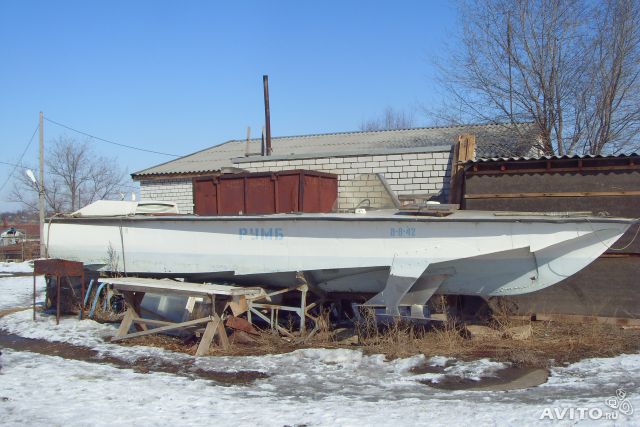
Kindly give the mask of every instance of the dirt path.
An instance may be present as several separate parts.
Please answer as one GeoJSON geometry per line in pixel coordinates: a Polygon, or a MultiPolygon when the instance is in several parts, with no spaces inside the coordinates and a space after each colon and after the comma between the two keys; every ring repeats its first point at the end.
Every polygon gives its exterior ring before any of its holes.
{"type": "Polygon", "coordinates": [[[194,361],[189,362],[173,363],[166,361],[149,358],[138,359],[135,364],[110,356],[99,355],[96,351],[90,348],[61,342],[50,342],[45,340],[26,338],[0,330],[0,348],[5,348],[17,351],[27,351],[45,355],[61,357],[67,359],[103,364],[109,364],[122,369],[132,369],[139,373],[158,372],[168,373],[193,379],[201,379],[210,380],[223,385],[236,385],[249,384],[258,379],[267,378],[269,375],[256,371],[247,371],[227,372],[206,370],[193,366],[194,361]]]}

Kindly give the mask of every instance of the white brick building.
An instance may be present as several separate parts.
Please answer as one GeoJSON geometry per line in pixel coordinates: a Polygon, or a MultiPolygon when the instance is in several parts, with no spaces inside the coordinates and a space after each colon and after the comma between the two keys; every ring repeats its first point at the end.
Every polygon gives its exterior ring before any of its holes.
{"type": "Polygon", "coordinates": [[[194,177],[232,171],[264,172],[300,169],[322,171],[338,175],[338,209],[351,209],[357,206],[388,207],[393,206],[393,198],[412,195],[429,195],[434,199],[443,201],[447,199],[450,177],[452,147],[460,134],[475,134],[478,156],[489,157],[522,155],[528,152],[536,137],[532,125],[524,124],[515,129],[497,125],[480,125],[437,128],[425,128],[367,132],[358,132],[272,138],[272,156],[260,156],[262,141],[258,139],[250,140],[233,140],[175,160],[134,173],[131,178],[140,182],[141,199],[176,201],[182,213],[193,213],[193,192],[192,181],[194,177]]]}

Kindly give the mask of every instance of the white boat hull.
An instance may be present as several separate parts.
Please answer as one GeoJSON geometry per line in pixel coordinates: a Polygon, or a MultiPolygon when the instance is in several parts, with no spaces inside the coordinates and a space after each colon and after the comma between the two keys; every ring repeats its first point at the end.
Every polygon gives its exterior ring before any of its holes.
{"type": "Polygon", "coordinates": [[[48,256],[80,261],[97,269],[114,269],[131,274],[226,280],[256,285],[291,286],[294,272],[308,272],[319,287],[328,292],[379,293],[370,303],[409,305],[435,293],[489,296],[522,294],[539,290],[556,283],[584,268],[612,245],[632,224],[633,220],[605,218],[511,217],[465,212],[442,218],[396,215],[343,215],[333,214],[226,217],[148,217],[55,219],[45,228],[48,256]]]}

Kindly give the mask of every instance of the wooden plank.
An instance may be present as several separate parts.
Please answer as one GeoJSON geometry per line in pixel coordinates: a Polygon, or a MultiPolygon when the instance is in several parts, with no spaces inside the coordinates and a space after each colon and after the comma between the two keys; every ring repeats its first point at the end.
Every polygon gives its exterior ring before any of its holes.
{"type": "Polygon", "coordinates": [[[457,203],[459,199],[458,190],[459,182],[461,177],[458,171],[460,166],[458,162],[460,150],[461,139],[459,138],[453,149],[450,184],[449,203],[457,203]]]}
{"type": "Polygon", "coordinates": [[[488,194],[467,194],[463,197],[466,199],[492,199],[515,198],[530,198],[553,197],[597,197],[620,196],[635,196],[640,195],[640,191],[632,190],[628,191],[621,191],[577,192],[538,192],[516,193],[488,194]]]}
{"type": "Polygon", "coordinates": [[[132,308],[129,306],[114,338],[118,339],[124,337],[128,332],[132,324],[135,314],[132,308]]]}
{"type": "Polygon", "coordinates": [[[108,279],[104,281],[113,285],[114,289],[121,291],[138,292],[148,292],[158,294],[171,293],[191,296],[196,295],[204,296],[215,295],[253,295],[261,292],[256,288],[246,288],[234,286],[214,284],[205,284],[185,282],[179,282],[164,280],[140,278],[121,278],[119,279],[108,279]]]}
{"type": "Polygon", "coordinates": [[[209,321],[214,318],[210,316],[198,319],[186,322],[171,324],[173,325],[164,326],[156,328],[129,334],[119,337],[117,336],[111,340],[113,341],[118,341],[126,339],[148,335],[171,330],[176,329],[189,327],[204,323],[209,321]]]}
{"type": "Polygon", "coordinates": [[[197,356],[201,356],[205,355],[208,351],[212,342],[214,336],[220,322],[220,318],[217,317],[216,319],[208,322],[202,336],[195,355],[197,356]]]}
{"type": "Polygon", "coordinates": [[[459,204],[463,193],[464,169],[465,170],[464,164],[469,160],[475,159],[475,135],[469,134],[463,134],[458,137],[457,143],[454,147],[451,170],[450,189],[449,202],[453,204],[459,204]]]}
{"type": "Polygon", "coordinates": [[[218,322],[217,330],[216,330],[219,340],[221,346],[224,350],[228,350],[230,347],[228,336],[227,336],[224,324],[220,321],[221,322],[218,322]]]}
{"type": "Polygon", "coordinates": [[[237,317],[244,313],[248,310],[248,304],[245,296],[234,296],[231,302],[229,302],[229,306],[231,309],[233,315],[237,317]]]}
{"type": "Polygon", "coordinates": [[[165,321],[161,320],[143,318],[139,317],[137,317],[133,319],[133,323],[139,323],[155,325],[164,326],[172,325],[176,323],[176,322],[165,321]]]}
{"type": "MultiPolygon", "coordinates": [[[[140,316],[141,303],[145,293],[137,292],[125,291],[127,292],[121,292],[129,308],[132,309],[133,320],[142,318],[140,316]]],[[[137,330],[147,330],[147,326],[144,324],[135,324],[137,330]]]]}

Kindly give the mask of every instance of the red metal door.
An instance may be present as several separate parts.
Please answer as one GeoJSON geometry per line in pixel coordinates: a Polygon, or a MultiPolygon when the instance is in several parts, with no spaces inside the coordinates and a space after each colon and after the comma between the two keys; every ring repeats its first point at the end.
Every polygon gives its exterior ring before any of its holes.
{"type": "Polygon", "coordinates": [[[194,213],[198,215],[218,215],[217,202],[217,185],[213,178],[198,178],[193,181],[194,203],[194,213]]]}
{"type": "Polygon", "coordinates": [[[271,214],[276,213],[275,194],[275,175],[267,175],[265,176],[258,176],[247,178],[245,192],[246,190],[246,203],[245,212],[249,214],[271,214]]]}

